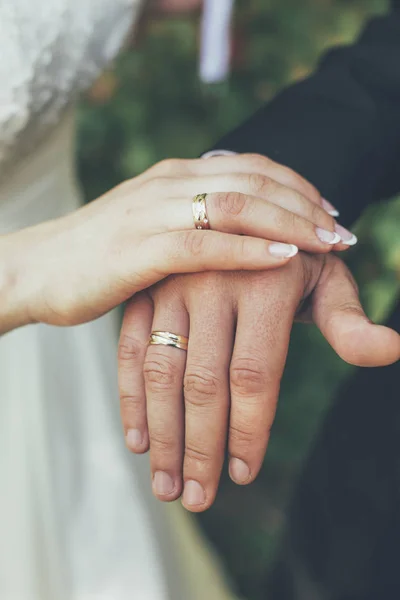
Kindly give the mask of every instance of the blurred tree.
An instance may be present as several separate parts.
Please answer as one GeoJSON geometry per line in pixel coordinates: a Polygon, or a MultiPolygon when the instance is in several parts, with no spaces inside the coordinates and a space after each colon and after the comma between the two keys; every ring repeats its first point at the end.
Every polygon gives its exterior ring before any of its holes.
{"type": "MultiPolygon", "coordinates": [[[[139,48],[129,47],[121,56],[112,72],[105,73],[90,90],[80,108],[79,126],[79,167],[87,198],[94,198],[122,180],[133,176],[159,160],[167,156],[195,157],[275,94],[278,89],[296,79],[306,76],[315,66],[321,53],[331,45],[351,42],[367,17],[385,10],[388,2],[380,0],[244,0],[238,3],[234,47],[234,71],[229,83],[211,87],[201,86],[197,74],[197,39],[198,24],[195,20],[159,21],[149,24],[148,36],[142,40],[139,48]]],[[[263,577],[272,559],[285,520],[284,509],[297,473],[320,421],[339,383],[350,370],[333,353],[315,330],[309,327],[301,326],[295,328],[275,426],[265,466],[257,482],[248,488],[234,486],[225,474],[216,506],[199,519],[220,551],[243,596],[251,600],[262,599],[263,577]]],[[[389,205],[372,208],[358,226],[363,240],[357,250],[350,252],[349,260],[362,286],[363,296],[374,319],[383,319],[398,290],[400,278],[400,246],[394,223],[399,222],[400,204],[394,202],[389,205]]]]}

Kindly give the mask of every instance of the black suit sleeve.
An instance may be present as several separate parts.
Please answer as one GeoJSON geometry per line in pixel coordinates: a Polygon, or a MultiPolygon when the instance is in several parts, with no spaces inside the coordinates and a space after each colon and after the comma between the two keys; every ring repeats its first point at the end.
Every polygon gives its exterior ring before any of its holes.
{"type": "Polygon", "coordinates": [[[372,20],[354,45],[331,50],[323,59],[317,71],[309,78],[285,90],[244,124],[221,140],[217,147],[243,152],[257,152],[289,166],[306,177],[320,189],[323,195],[341,210],[341,222],[348,225],[356,219],[368,203],[391,195],[400,190],[400,0],[395,0],[390,14],[372,20]]]}

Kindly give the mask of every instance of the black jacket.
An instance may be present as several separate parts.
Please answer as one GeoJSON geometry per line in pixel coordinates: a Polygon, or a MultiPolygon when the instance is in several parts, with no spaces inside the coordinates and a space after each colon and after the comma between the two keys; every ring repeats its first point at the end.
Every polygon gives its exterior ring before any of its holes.
{"type": "Polygon", "coordinates": [[[400,0],[394,0],[390,14],[372,20],[354,45],[331,50],[322,60],[318,69],[311,77],[288,88],[246,122],[219,142],[218,147],[243,152],[255,152],[266,155],[302,174],[319,188],[323,195],[340,210],[342,224],[351,225],[368,203],[391,196],[400,191],[400,0]]]}
{"type": "MultiPolygon", "coordinates": [[[[309,600],[311,588],[315,597],[336,600],[392,600],[400,598],[400,579],[398,563],[400,547],[400,417],[398,388],[400,367],[398,363],[389,368],[359,370],[356,376],[342,388],[326,418],[294,493],[282,550],[272,577],[265,576],[265,597],[283,600],[309,600]]],[[[244,124],[219,142],[218,147],[243,152],[258,152],[289,166],[309,179],[341,212],[340,221],[349,227],[369,203],[393,196],[400,191],[400,0],[395,0],[388,15],[373,19],[354,45],[329,51],[312,77],[285,90],[244,124]]],[[[400,331],[400,306],[390,320],[390,326],[400,331]]]]}

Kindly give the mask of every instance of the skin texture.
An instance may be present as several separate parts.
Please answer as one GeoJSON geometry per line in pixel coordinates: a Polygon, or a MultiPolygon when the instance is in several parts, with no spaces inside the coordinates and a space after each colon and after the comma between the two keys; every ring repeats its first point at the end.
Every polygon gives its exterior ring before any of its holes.
{"type": "MultiPolygon", "coordinates": [[[[278,399],[280,383],[285,363],[292,324],[295,318],[315,322],[336,352],[347,362],[361,366],[381,366],[393,363],[400,358],[400,337],[395,331],[370,323],[361,306],[357,287],[348,269],[338,257],[331,254],[314,256],[302,252],[285,266],[270,272],[210,273],[174,276],[135,297],[128,303],[121,333],[119,356],[119,374],[122,418],[127,445],[133,452],[142,453],[150,449],[154,493],[160,500],[171,501],[181,496],[185,508],[198,512],[210,507],[215,497],[227,445],[230,458],[230,475],[239,484],[251,483],[258,474],[265,453],[278,399]],[[172,348],[146,345],[151,330],[164,330],[190,336],[188,353],[172,348]]],[[[313,187],[311,193],[316,203],[320,201],[313,187]]]]}

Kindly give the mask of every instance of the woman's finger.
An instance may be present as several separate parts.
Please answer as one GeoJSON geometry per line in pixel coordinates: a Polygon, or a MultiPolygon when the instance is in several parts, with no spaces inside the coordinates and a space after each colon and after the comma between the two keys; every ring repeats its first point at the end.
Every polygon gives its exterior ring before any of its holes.
{"type": "MultiPolygon", "coordinates": [[[[183,273],[222,270],[261,270],[278,268],[289,261],[298,251],[296,246],[289,244],[284,244],[246,236],[239,236],[211,231],[192,231],[176,232],[155,236],[147,242],[148,247],[143,247],[143,259],[140,265],[136,265],[135,276],[140,275],[140,283],[144,288],[158,281],[171,273],[183,273]]],[[[132,268],[129,263],[125,267],[127,280],[132,268]]]]}
{"type": "Polygon", "coordinates": [[[202,272],[207,271],[264,270],[275,269],[289,262],[298,252],[296,245],[268,241],[258,238],[208,231],[192,230],[154,235],[142,241],[139,248],[125,244],[122,250],[118,252],[118,260],[115,264],[115,275],[122,284],[118,302],[123,302],[128,297],[160,281],[171,274],[202,272]]]}
{"type": "MultiPolygon", "coordinates": [[[[147,413],[150,442],[150,454],[153,492],[159,500],[168,501],[176,500],[180,495],[182,490],[182,471],[184,436],[183,381],[186,359],[186,351],[181,349],[162,345],[148,345],[144,367],[144,374],[147,402],[147,413]]],[[[189,318],[185,308],[177,297],[171,297],[168,305],[161,305],[155,302],[155,310],[152,331],[167,332],[187,337],[189,333],[189,318]]]]}
{"type": "MultiPolygon", "coordinates": [[[[252,195],[258,195],[254,190],[262,189],[259,196],[263,198],[263,190],[268,190],[268,200],[316,224],[330,228],[332,222],[336,232],[342,237],[342,242],[338,242],[335,248],[336,252],[346,250],[357,243],[357,237],[352,233],[334,222],[332,218],[328,220],[322,216],[324,212],[331,217],[339,216],[338,211],[326,200],[322,198],[318,190],[305,179],[291,169],[261,155],[229,153],[228,157],[223,155],[214,160],[199,159],[195,160],[167,159],[158,164],[150,170],[153,176],[173,176],[189,179],[194,175],[196,181],[195,185],[198,190],[197,178],[215,176],[219,178],[234,177],[248,178],[248,189],[253,189],[252,195]]],[[[231,182],[231,189],[239,191],[231,182]]],[[[249,193],[243,191],[243,183],[240,183],[242,193],[249,193]]],[[[225,191],[225,187],[221,187],[220,191],[225,191]]],[[[146,172],[145,177],[150,176],[146,172]]]]}
{"type": "Polygon", "coordinates": [[[322,206],[331,216],[338,216],[338,213],[332,205],[323,200],[317,188],[300,175],[288,167],[280,164],[267,157],[256,154],[237,154],[233,153],[218,155],[214,152],[212,156],[218,158],[218,160],[209,159],[207,155],[199,159],[168,159],[159,163],[147,172],[153,175],[173,175],[187,177],[191,175],[195,176],[230,175],[234,173],[262,175],[296,191],[313,202],[322,206]]]}
{"type": "MultiPolygon", "coordinates": [[[[206,172],[210,175],[215,174],[236,172],[237,173],[259,174],[264,175],[289,188],[297,192],[303,197],[320,206],[331,216],[336,218],[339,217],[339,211],[327,200],[321,197],[319,190],[303,177],[288,167],[278,163],[267,157],[256,154],[238,154],[234,152],[223,150],[215,150],[203,155],[202,159],[215,158],[224,158],[224,161],[207,161],[209,164],[206,172]],[[226,157],[230,157],[228,161],[226,157]],[[239,161],[237,165],[235,161],[239,161]]],[[[341,236],[342,241],[335,245],[335,251],[342,251],[347,250],[349,246],[355,245],[358,241],[356,235],[339,225],[335,225],[335,231],[341,236]]],[[[196,169],[200,171],[199,166],[202,161],[195,161],[193,173],[196,173],[196,169]]],[[[287,205],[286,209],[291,210],[293,206],[287,205]]],[[[296,213],[305,216],[302,212],[296,213]]],[[[189,172],[186,166],[186,173],[189,172]]],[[[182,161],[188,163],[191,161],[182,161]]]]}
{"type": "MultiPolygon", "coordinates": [[[[205,203],[210,227],[215,231],[258,237],[279,242],[292,243],[305,251],[322,253],[329,252],[335,244],[340,241],[340,236],[334,231],[334,227],[330,230],[318,225],[278,205],[257,197],[234,192],[228,193],[212,193],[206,196],[205,203]]],[[[193,229],[193,216],[187,199],[171,200],[169,208],[170,220],[169,228],[171,229],[174,220],[176,229],[193,229]]],[[[326,214],[327,219],[331,218],[326,214]]]]}
{"type": "Polygon", "coordinates": [[[274,203],[255,197],[233,192],[228,194],[223,193],[210,195],[207,199],[208,214],[211,227],[218,231],[229,233],[243,234],[297,245],[300,249],[311,252],[329,252],[334,245],[340,241],[340,236],[336,232],[321,226],[315,225],[312,221],[274,203]]]}
{"type": "Polygon", "coordinates": [[[126,305],[121,331],[118,350],[118,374],[121,417],[127,446],[132,452],[139,453],[147,452],[149,446],[149,442],[146,412],[146,400],[143,373],[143,366],[149,338],[153,314],[153,305],[151,299],[145,292],[135,295],[126,305]]]}
{"type": "Polygon", "coordinates": [[[205,193],[210,195],[214,193],[222,193],[229,194],[233,192],[262,199],[286,209],[300,216],[309,220],[314,224],[334,232],[336,221],[321,206],[309,200],[304,196],[293,190],[267,177],[257,174],[249,174],[233,173],[209,176],[186,178],[178,178],[169,181],[167,188],[167,197],[172,198],[192,198],[198,194],[205,193]]]}

